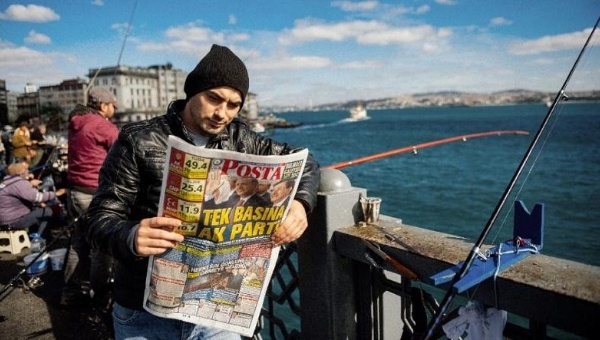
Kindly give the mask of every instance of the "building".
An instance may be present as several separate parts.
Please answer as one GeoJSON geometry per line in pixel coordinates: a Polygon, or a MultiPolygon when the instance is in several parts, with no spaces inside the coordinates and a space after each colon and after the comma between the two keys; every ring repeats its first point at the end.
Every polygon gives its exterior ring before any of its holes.
{"type": "Polygon", "coordinates": [[[157,71],[158,77],[158,96],[159,106],[162,108],[166,108],[170,102],[179,99],[185,99],[184,84],[188,73],[177,69],[173,69],[172,64],[168,63],[164,65],[153,65],[148,68],[157,71]]]}
{"type": "Polygon", "coordinates": [[[19,94],[16,92],[11,91],[7,91],[7,96],[8,118],[8,122],[11,123],[15,122],[18,116],[18,112],[17,99],[19,94]]]}
{"type": "Polygon", "coordinates": [[[59,85],[41,86],[39,90],[40,109],[43,113],[46,110],[59,109],[66,121],[68,113],[72,111],[77,104],[87,104],[87,94],[88,83],[83,79],[77,78],[62,81],[59,85]]]}
{"type": "Polygon", "coordinates": [[[144,120],[164,113],[169,102],[178,98],[184,98],[183,86],[187,73],[173,68],[171,64],[157,65],[146,68],[139,67],[117,66],[89,70],[90,86],[108,89],[114,93],[119,103],[118,111],[116,115],[119,123],[144,120]]]}
{"type": "Polygon", "coordinates": [[[39,116],[40,111],[39,100],[39,93],[36,86],[29,84],[25,85],[25,93],[17,95],[17,107],[18,117],[25,117],[30,118],[39,116]]]}
{"type": "Polygon", "coordinates": [[[0,126],[3,126],[9,123],[8,108],[8,92],[6,89],[6,84],[5,80],[1,79],[0,80],[0,126]]]}

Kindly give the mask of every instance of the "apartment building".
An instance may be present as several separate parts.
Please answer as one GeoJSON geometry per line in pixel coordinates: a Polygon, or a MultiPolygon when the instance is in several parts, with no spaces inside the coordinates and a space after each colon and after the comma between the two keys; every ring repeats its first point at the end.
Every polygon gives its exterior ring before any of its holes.
{"type": "Polygon", "coordinates": [[[119,105],[117,113],[118,121],[123,123],[148,119],[164,113],[169,102],[175,99],[184,98],[183,86],[187,73],[173,68],[170,64],[145,67],[115,66],[89,70],[89,76],[91,87],[105,88],[113,92],[117,98],[119,105]]]}
{"type": "Polygon", "coordinates": [[[40,111],[55,108],[59,108],[62,110],[65,120],[70,112],[74,109],[77,104],[86,104],[87,100],[87,95],[88,83],[82,78],[63,80],[59,85],[41,86],[39,90],[40,111]]]}

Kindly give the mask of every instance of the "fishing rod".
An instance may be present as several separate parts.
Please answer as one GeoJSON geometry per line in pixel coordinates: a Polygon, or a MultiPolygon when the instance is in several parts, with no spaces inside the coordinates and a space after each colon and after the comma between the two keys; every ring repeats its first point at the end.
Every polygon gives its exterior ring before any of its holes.
{"type": "Polygon", "coordinates": [[[417,153],[417,150],[431,147],[447,143],[459,141],[465,141],[469,139],[479,138],[483,137],[496,135],[498,136],[506,134],[526,135],[530,132],[519,130],[495,130],[497,131],[492,131],[476,133],[445,138],[441,139],[418,144],[417,145],[404,147],[367,156],[348,161],[338,163],[324,167],[324,169],[339,169],[383,158],[402,153],[409,152],[417,153]]]}
{"type": "MultiPolygon", "coordinates": [[[[56,243],[78,222],[79,218],[75,218],[70,224],[65,227],[61,231],[57,236],[53,238],[51,242],[42,249],[34,258],[11,279],[9,281],[5,286],[0,289],[0,303],[9,295],[5,293],[12,287],[16,287],[17,283],[27,271],[31,266],[35,265],[35,262],[46,253],[47,253],[52,246],[56,243]]],[[[33,276],[32,279],[36,277],[37,276],[33,276]]]]}
{"type": "Polygon", "coordinates": [[[460,279],[464,277],[470,268],[492,226],[506,202],[536,145],[541,136],[557,105],[560,101],[568,98],[564,92],[591,39],[600,22],[600,17],[599,17],[574,63],[571,69],[542,122],[537,132],[512,178],[507,186],[496,207],[488,221],[460,269],[454,276],[435,316],[429,325],[424,340],[432,339],[434,335],[449,307],[451,302],[456,294],[456,290],[452,288],[460,279]]]}

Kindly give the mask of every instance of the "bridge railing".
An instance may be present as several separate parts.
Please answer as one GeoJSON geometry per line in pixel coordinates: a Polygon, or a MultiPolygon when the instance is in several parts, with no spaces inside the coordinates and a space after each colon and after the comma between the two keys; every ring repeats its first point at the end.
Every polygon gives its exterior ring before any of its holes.
{"type": "MultiPolygon", "coordinates": [[[[362,216],[358,197],[368,194],[365,189],[353,188],[345,175],[337,170],[323,170],[318,205],[309,222],[309,227],[299,242],[283,247],[263,311],[262,330],[257,337],[276,339],[393,339],[408,339],[421,333],[436,308],[436,298],[440,299],[444,292],[426,283],[428,277],[464,260],[473,243],[460,237],[402,224],[397,218],[382,215],[377,226],[359,226],[362,216]],[[410,280],[397,274],[395,268],[384,262],[375,261],[368,254],[363,240],[371,240],[387,253],[417,274],[420,280],[410,280]],[[403,244],[392,242],[385,237],[380,228],[384,228],[400,238],[403,244]]],[[[525,338],[530,339],[551,337],[590,338],[595,337],[600,311],[600,268],[539,254],[531,256],[499,273],[495,281],[489,279],[455,300],[454,310],[470,299],[507,311],[509,317],[504,333],[511,339],[525,338]]]]}

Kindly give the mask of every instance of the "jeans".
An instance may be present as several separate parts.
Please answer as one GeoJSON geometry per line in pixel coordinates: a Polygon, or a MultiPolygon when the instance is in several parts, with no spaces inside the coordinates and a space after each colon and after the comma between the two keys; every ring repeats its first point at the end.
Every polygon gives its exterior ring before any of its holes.
{"type": "Polygon", "coordinates": [[[207,327],[194,324],[178,320],[159,317],[152,314],[144,310],[136,310],[128,309],[114,302],[113,307],[113,320],[116,340],[157,340],[164,339],[169,340],[173,339],[190,340],[240,340],[241,336],[239,334],[215,328],[207,327]]]}
{"type": "MultiPolygon", "coordinates": [[[[75,225],[71,237],[71,242],[66,261],[64,275],[65,286],[63,289],[63,296],[67,298],[82,292],[82,283],[89,281],[92,288],[97,295],[97,299],[101,301],[107,298],[110,288],[110,282],[112,275],[112,257],[104,253],[90,249],[90,245],[87,241],[86,236],[87,226],[79,220],[75,225]]],[[[91,202],[93,195],[74,190],[70,190],[68,194],[68,206],[69,214],[73,217],[78,217],[83,214],[91,202]]]]}

